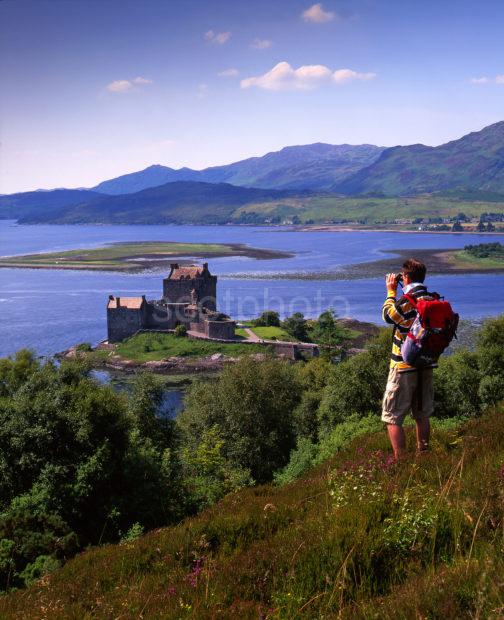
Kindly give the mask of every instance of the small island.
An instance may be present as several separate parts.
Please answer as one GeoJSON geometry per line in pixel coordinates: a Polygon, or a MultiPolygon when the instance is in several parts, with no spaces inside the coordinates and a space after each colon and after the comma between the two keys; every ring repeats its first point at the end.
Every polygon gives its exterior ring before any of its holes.
{"type": "Polygon", "coordinates": [[[99,248],[71,250],[51,253],[43,253],[5,257],[0,258],[0,267],[9,268],[29,268],[137,272],[152,269],[163,269],[176,260],[181,263],[190,259],[242,256],[263,260],[291,257],[290,253],[266,249],[255,248],[242,244],[227,244],[193,243],[166,241],[143,241],[114,243],[99,248]]]}

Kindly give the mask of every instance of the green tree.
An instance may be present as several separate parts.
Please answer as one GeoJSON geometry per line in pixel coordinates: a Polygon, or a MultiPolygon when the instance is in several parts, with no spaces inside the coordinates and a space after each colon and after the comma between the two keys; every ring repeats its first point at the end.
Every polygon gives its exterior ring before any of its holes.
{"type": "Polygon", "coordinates": [[[177,423],[182,432],[184,445],[189,450],[196,451],[209,429],[216,428],[222,441],[222,454],[232,468],[250,471],[252,478],[260,483],[270,480],[274,471],[286,463],[295,440],[293,426],[293,410],[299,401],[300,385],[293,365],[281,360],[269,359],[259,362],[245,357],[239,362],[224,369],[219,378],[210,384],[208,382],[196,384],[189,392],[186,399],[186,409],[178,416],[177,423]]]}
{"type": "Polygon", "coordinates": [[[330,357],[334,355],[348,339],[348,331],[338,323],[336,315],[331,308],[321,314],[309,334],[312,340],[323,345],[323,349],[330,357]]]}
{"type": "Polygon", "coordinates": [[[308,336],[307,329],[307,323],[305,318],[303,314],[299,312],[294,312],[291,316],[286,318],[281,324],[282,328],[295,338],[301,341],[306,341],[308,336]]]}

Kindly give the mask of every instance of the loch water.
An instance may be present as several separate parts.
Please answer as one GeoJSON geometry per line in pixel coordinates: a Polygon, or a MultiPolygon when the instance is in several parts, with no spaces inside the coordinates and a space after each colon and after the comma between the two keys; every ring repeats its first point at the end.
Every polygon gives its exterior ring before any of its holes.
{"type": "MultiPolygon", "coordinates": [[[[497,237],[488,235],[374,232],[366,231],[342,232],[299,232],[282,228],[234,226],[106,225],[51,226],[47,225],[27,226],[3,219],[0,223],[0,256],[7,256],[81,248],[99,247],[107,243],[133,241],[173,241],[203,243],[243,243],[253,247],[293,252],[293,257],[267,260],[242,257],[223,257],[210,260],[210,270],[218,276],[218,308],[236,318],[251,318],[265,309],[277,310],[284,316],[299,310],[309,317],[315,317],[329,306],[340,315],[378,323],[384,295],[383,279],[376,277],[358,280],[282,279],[279,274],[317,273],[339,269],[343,266],[385,258],[392,249],[422,249],[461,248],[465,245],[495,241],[497,237]]],[[[0,269],[0,356],[10,355],[22,347],[33,348],[39,355],[50,355],[79,342],[97,343],[106,336],[106,306],[108,295],[134,296],[144,294],[151,299],[160,297],[165,270],[128,274],[121,273],[62,270],[0,269]]],[[[429,287],[440,292],[448,298],[463,318],[478,319],[504,312],[504,274],[434,275],[429,281],[429,287]]]]}

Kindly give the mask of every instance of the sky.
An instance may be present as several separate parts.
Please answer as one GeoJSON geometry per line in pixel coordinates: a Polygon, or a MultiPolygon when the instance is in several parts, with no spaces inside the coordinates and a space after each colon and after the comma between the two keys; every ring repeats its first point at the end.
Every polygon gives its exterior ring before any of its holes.
{"type": "Polygon", "coordinates": [[[437,145],[504,119],[504,2],[500,0],[327,0],[316,4],[309,0],[0,0],[0,194],[54,187],[92,187],[101,181],[156,164],[199,169],[228,163],[292,145],[317,142],[361,144],[368,143],[384,146],[418,143],[437,145]]]}

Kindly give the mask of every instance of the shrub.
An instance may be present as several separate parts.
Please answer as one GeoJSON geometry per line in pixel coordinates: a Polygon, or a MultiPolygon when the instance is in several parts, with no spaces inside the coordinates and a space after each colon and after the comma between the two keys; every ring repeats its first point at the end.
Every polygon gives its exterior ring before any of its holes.
{"type": "Polygon", "coordinates": [[[486,321],[481,328],[477,341],[477,348],[478,362],[482,377],[479,389],[479,395],[483,407],[487,407],[497,403],[504,399],[504,315],[486,321]]]}
{"type": "Polygon", "coordinates": [[[79,343],[76,347],[76,351],[84,353],[85,352],[90,352],[93,350],[92,345],[88,342],[81,342],[83,343],[79,343]]]}
{"type": "Polygon", "coordinates": [[[278,312],[269,310],[261,312],[263,313],[256,319],[252,321],[253,325],[267,327],[267,326],[280,327],[280,318],[278,312]]]}
{"type": "Polygon", "coordinates": [[[0,547],[0,586],[10,587],[32,578],[51,563],[42,557],[50,556],[59,561],[85,545],[115,540],[137,520],[149,528],[180,518],[183,503],[175,454],[173,428],[168,420],[156,420],[155,409],[160,393],[152,378],[141,377],[134,388],[129,408],[125,397],[89,378],[86,366],[78,362],[63,362],[59,368],[49,362],[40,366],[28,352],[22,352],[13,360],[2,360],[0,364],[0,501],[0,540],[4,540],[0,547]]]}
{"type": "Polygon", "coordinates": [[[203,430],[201,440],[194,451],[186,447],[182,450],[182,460],[185,472],[185,476],[192,494],[198,505],[203,506],[211,505],[228,493],[253,484],[249,470],[232,467],[223,455],[224,440],[221,438],[218,426],[203,430]]]}
{"type": "Polygon", "coordinates": [[[175,327],[174,334],[177,337],[186,337],[187,335],[187,329],[185,325],[181,324],[175,327]]]}
{"type": "Polygon", "coordinates": [[[375,411],[379,412],[387,378],[391,344],[391,330],[383,329],[379,335],[370,342],[364,352],[340,363],[332,368],[323,394],[319,412],[319,419],[322,431],[328,432],[338,423],[355,414],[361,417],[375,411]]]}
{"type": "Polygon", "coordinates": [[[478,390],[480,379],[480,374],[477,355],[466,350],[459,350],[449,357],[444,357],[439,360],[439,367],[434,373],[435,416],[443,418],[454,417],[477,416],[480,412],[480,400],[478,394],[478,390]]]}
{"type": "Polygon", "coordinates": [[[300,476],[311,467],[318,451],[318,447],[309,439],[305,437],[298,438],[296,449],[291,452],[289,463],[282,469],[275,473],[274,478],[275,483],[279,485],[286,484],[294,480],[300,476]]]}

